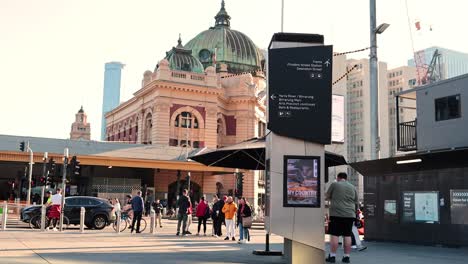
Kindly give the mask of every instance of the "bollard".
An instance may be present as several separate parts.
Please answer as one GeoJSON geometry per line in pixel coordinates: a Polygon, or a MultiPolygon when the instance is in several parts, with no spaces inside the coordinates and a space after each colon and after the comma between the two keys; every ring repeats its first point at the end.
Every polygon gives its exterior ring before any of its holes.
{"type": "Polygon", "coordinates": [[[3,205],[2,224],[2,230],[6,230],[7,220],[8,208],[7,203],[5,200],[3,205]]]}
{"type": "Polygon", "coordinates": [[[121,212],[119,211],[117,211],[116,226],[117,227],[116,230],[117,234],[121,233],[120,232],[121,216],[121,212]]]}
{"type": "Polygon", "coordinates": [[[80,233],[83,233],[84,231],[85,214],[85,208],[83,207],[81,207],[80,214],[80,233]]]}
{"type": "Polygon", "coordinates": [[[151,234],[155,234],[156,229],[155,226],[156,218],[155,220],[155,215],[156,215],[154,211],[152,210],[150,214],[150,230],[151,234]]]}
{"type": "Polygon", "coordinates": [[[41,231],[45,231],[45,226],[46,210],[46,205],[42,205],[41,208],[41,224],[40,222],[41,231]]]}

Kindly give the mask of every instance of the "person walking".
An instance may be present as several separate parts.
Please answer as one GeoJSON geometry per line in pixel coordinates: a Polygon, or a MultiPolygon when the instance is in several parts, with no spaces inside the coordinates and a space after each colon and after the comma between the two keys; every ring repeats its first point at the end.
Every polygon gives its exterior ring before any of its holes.
{"type": "Polygon", "coordinates": [[[183,195],[179,198],[178,205],[179,208],[177,218],[178,218],[177,231],[176,235],[178,236],[180,235],[180,231],[181,225],[182,223],[182,235],[186,237],[186,232],[188,215],[190,206],[190,201],[187,195],[187,189],[183,189],[183,195]]]}
{"type": "MultiPolygon", "coordinates": [[[[56,227],[57,226],[57,222],[59,221],[62,208],[61,206],[62,204],[62,199],[61,190],[62,189],[58,188],[56,190],[56,194],[52,195],[52,196],[47,205],[51,207],[48,214],[48,217],[51,222],[53,226],[53,231],[58,231],[56,227]]],[[[50,227],[47,227],[47,230],[50,230],[50,227]]]]}
{"type": "Polygon", "coordinates": [[[223,207],[222,211],[225,215],[226,229],[227,237],[223,240],[227,240],[232,239],[232,241],[235,241],[235,227],[234,218],[236,214],[237,210],[237,206],[233,201],[233,199],[230,195],[223,207]]]}
{"type": "Polygon", "coordinates": [[[204,236],[206,236],[206,223],[208,218],[210,214],[210,209],[207,202],[205,200],[205,196],[202,196],[196,210],[196,216],[198,220],[198,225],[197,234],[195,235],[199,236],[201,227],[202,223],[203,225],[204,236]]]}
{"type": "Polygon", "coordinates": [[[359,251],[363,251],[367,249],[367,248],[368,247],[363,245],[359,235],[359,228],[362,228],[363,226],[363,222],[361,222],[363,218],[362,210],[358,209],[355,223],[354,224],[352,230],[352,249],[355,249],[359,251]]]}
{"type": "Polygon", "coordinates": [[[221,228],[222,222],[220,214],[224,205],[223,201],[219,199],[217,195],[213,195],[213,206],[211,215],[213,222],[213,236],[216,237],[222,236],[221,228]]]}
{"type": "Polygon", "coordinates": [[[144,202],[142,197],[141,196],[141,191],[138,191],[136,196],[134,196],[131,200],[131,207],[133,211],[133,217],[131,229],[131,234],[135,229],[136,233],[140,233],[140,225],[142,217],[144,206],[144,202]],[[136,230],[135,228],[135,223],[136,224],[136,230]]]}
{"type": "Polygon", "coordinates": [[[239,209],[237,212],[237,223],[239,231],[239,236],[240,238],[238,243],[241,244],[247,243],[250,239],[249,228],[251,227],[252,221],[252,210],[246,198],[242,197],[244,198],[239,199],[239,209]]]}
{"type": "Polygon", "coordinates": [[[331,235],[330,244],[330,252],[325,262],[336,263],[336,254],[340,235],[344,237],[344,255],[342,259],[342,263],[350,263],[352,227],[356,218],[356,214],[359,204],[358,195],[354,186],[347,181],[347,173],[342,172],[337,175],[337,181],[331,184],[326,194],[326,199],[330,201],[329,216],[330,214],[329,233],[331,235]]]}
{"type": "Polygon", "coordinates": [[[161,204],[159,199],[157,199],[152,205],[155,212],[156,220],[156,226],[159,223],[160,228],[162,228],[162,218],[163,208],[164,208],[162,204],[161,204]]]}

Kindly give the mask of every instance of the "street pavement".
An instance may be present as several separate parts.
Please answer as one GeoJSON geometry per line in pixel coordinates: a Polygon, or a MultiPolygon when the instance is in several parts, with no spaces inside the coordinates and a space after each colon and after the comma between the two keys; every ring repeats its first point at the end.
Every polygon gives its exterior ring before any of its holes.
{"type": "MultiPolygon", "coordinates": [[[[191,264],[206,263],[210,264],[219,263],[285,263],[284,257],[264,256],[258,256],[251,254],[254,249],[264,249],[265,233],[259,226],[251,230],[252,238],[251,243],[241,245],[231,241],[225,241],[221,238],[211,237],[211,226],[207,232],[209,236],[198,236],[176,237],[176,221],[170,220],[164,220],[162,230],[158,227],[155,235],[149,234],[149,227],[141,234],[130,234],[128,230],[120,234],[114,233],[111,227],[101,231],[93,230],[86,230],[82,235],[77,228],[67,230],[63,232],[42,232],[18,226],[4,231],[0,231],[0,264],[70,263],[84,263],[88,264],[101,263],[164,263],[191,264]]],[[[368,247],[367,251],[351,253],[351,263],[413,264],[434,263],[455,264],[468,263],[468,248],[452,248],[419,246],[395,243],[365,242],[368,247]]],[[[282,238],[274,235],[270,238],[272,250],[282,250],[282,238]]],[[[196,227],[196,221],[191,225],[191,230],[195,235],[196,227]]],[[[338,264],[342,254],[340,249],[338,264]]]]}

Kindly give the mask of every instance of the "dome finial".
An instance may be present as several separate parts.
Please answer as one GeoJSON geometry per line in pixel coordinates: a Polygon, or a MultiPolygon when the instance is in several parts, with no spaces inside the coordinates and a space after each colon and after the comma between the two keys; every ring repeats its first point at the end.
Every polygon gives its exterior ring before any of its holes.
{"type": "Polygon", "coordinates": [[[177,48],[183,48],[181,37],[181,34],[179,33],[178,43],[177,48]]]}
{"type": "Polygon", "coordinates": [[[222,0],[221,4],[221,8],[217,15],[215,17],[216,23],[215,21],[215,26],[221,26],[230,27],[230,20],[231,18],[228,14],[225,8],[225,2],[226,1],[222,0]]]}

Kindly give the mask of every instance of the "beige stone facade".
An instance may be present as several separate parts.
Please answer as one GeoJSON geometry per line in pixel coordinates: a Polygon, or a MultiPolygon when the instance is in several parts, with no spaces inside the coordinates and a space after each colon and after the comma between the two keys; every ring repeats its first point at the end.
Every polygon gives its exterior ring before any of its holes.
{"type": "MultiPolygon", "coordinates": [[[[209,148],[213,149],[238,143],[251,138],[265,135],[266,123],[265,93],[266,83],[261,52],[248,37],[237,31],[231,30],[228,16],[223,2],[221,9],[216,18],[215,27],[202,32],[185,46],[179,37],[178,45],[167,52],[165,58],[159,61],[154,71],[146,71],[143,75],[142,85],[132,98],[106,114],[106,140],[133,143],[182,147],[182,151],[190,152],[195,149],[209,148]],[[246,69],[250,71],[241,72],[246,69]]],[[[193,172],[191,176],[191,184],[202,194],[231,194],[235,188],[235,178],[233,174],[215,175],[193,172]]],[[[156,195],[160,198],[171,196],[178,177],[183,183],[188,171],[181,167],[179,172],[172,170],[155,170],[154,185],[156,195]]],[[[246,172],[244,179],[244,194],[255,206],[258,202],[258,194],[264,193],[263,182],[258,180],[264,175],[259,172],[246,172]]]]}
{"type": "MultiPolygon", "coordinates": [[[[142,88],[135,93],[134,97],[107,114],[107,141],[125,141],[131,143],[154,144],[162,144],[186,147],[188,152],[193,149],[206,147],[212,149],[237,143],[255,137],[264,135],[265,123],[265,97],[264,92],[266,84],[263,72],[247,73],[236,75],[225,72],[216,73],[214,67],[208,67],[203,74],[170,70],[167,60],[162,60],[156,72],[145,72],[142,84],[142,88]]],[[[217,186],[223,186],[219,193],[226,194],[235,187],[233,175],[211,176],[203,177],[196,172],[192,177],[191,181],[201,187],[204,194],[217,194],[217,186]]],[[[167,187],[178,179],[175,171],[161,171],[155,173],[155,188],[160,197],[169,192],[167,187]]],[[[257,200],[258,186],[253,183],[258,181],[258,173],[249,172],[245,177],[244,186],[244,196],[257,200]]],[[[181,172],[183,179],[187,172],[181,172]]]]}

